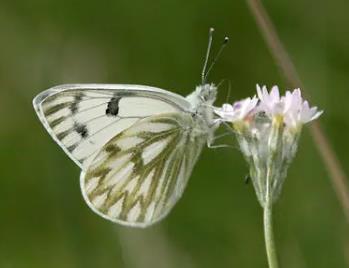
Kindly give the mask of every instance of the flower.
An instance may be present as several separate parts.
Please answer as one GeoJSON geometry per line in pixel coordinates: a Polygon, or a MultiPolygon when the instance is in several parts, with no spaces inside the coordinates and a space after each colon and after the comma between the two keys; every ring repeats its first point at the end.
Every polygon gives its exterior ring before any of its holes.
{"type": "Polygon", "coordinates": [[[232,105],[228,104],[223,104],[222,108],[215,109],[215,113],[219,116],[221,121],[235,122],[244,120],[247,117],[251,114],[252,114],[258,102],[258,100],[255,95],[253,98],[248,97],[242,100],[236,102],[232,105]]]}
{"type": "Polygon", "coordinates": [[[261,88],[258,84],[256,85],[257,93],[258,97],[260,101],[259,106],[259,111],[263,111],[267,114],[272,116],[273,115],[282,114],[284,111],[284,103],[280,97],[279,90],[277,86],[273,86],[269,94],[268,90],[267,90],[266,85],[261,88]]]}
{"type": "Polygon", "coordinates": [[[222,108],[216,108],[215,112],[220,118],[217,120],[235,123],[235,122],[242,121],[254,114],[265,113],[271,120],[275,117],[281,118],[286,127],[297,129],[301,128],[302,125],[316,119],[321,115],[323,111],[319,111],[317,107],[310,107],[308,102],[302,98],[300,89],[294,89],[292,92],[287,90],[284,96],[280,96],[279,87],[274,85],[269,93],[265,85],[261,87],[257,84],[256,86],[258,98],[256,96],[246,98],[236,102],[233,105],[229,104],[223,104],[222,108]]]}
{"type": "Polygon", "coordinates": [[[247,98],[237,102],[232,105],[228,104],[224,104],[221,108],[216,108],[215,113],[221,118],[216,120],[231,122],[241,151],[249,165],[250,169],[250,175],[260,204],[264,207],[270,202],[275,202],[280,195],[283,183],[286,177],[288,168],[296,153],[301,132],[302,126],[307,123],[318,118],[324,112],[315,107],[310,107],[309,103],[301,97],[301,89],[295,89],[292,91],[287,91],[281,97],[278,86],[273,86],[269,93],[266,87],[257,85],[257,97],[247,98]]]}
{"type": "Polygon", "coordinates": [[[278,116],[282,116],[284,122],[286,126],[295,129],[300,128],[304,124],[316,119],[321,115],[323,111],[318,111],[317,107],[310,107],[308,102],[302,98],[300,89],[294,89],[293,92],[289,91],[286,91],[285,95],[280,97],[279,90],[277,86],[273,86],[269,94],[266,86],[260,87],[257,83],[257,92],[260,102],[258,106],[258,112],[264,112],[271,117],[278,116]]]}
{"type": "Polygon", "coordinates": [[[295,89],[293,92],[287,91],[283,100],[285,104],[285,107],[287,107],[286,112],[284,116],[285,125],[291,128],[296,129],[309,122],[318,118],[324,111],[318,111],[318,107],[310,107],[308,102],[302,98],[300,89],[295,89]]]}
{"type": "Polygon", "coordinates": [[[283,185],[286,178],[288,169],[297,152],[298,143],[303,125],[318,118],[323,112],[316,107],[310,107],[309,102],[303,99],[299,88],[292,91],[287,91],[281,96],[279,89],[276,85],[269,92],[266,86],[260,87],[257,83],[256,88],[258,97],[247,98],[231,104],[225,104],[220,108],[215,108],[214,112],[219,116],[218,123],[224,122],[229,127],[231,133],[235,136],[242,154],[249,167],[249,174],[258,200],[264,211],[263,217],[264,221],[266,242],[268,257],[270,252],[274,250],[272,240],[271,219],[273,203],[277,201],[281,194],[283,185]],[[231,122],[230,126],[225,122],[231,122]]]}
{"type": "Polygon", "coordinates": [[[320,115],[324,112],[322,111],[318,111],[316,106],[310,108],[309,103],[306,101],[304,101],[302,105],[302,107],[300,111],[299,118],[300,122],[305,123],[307,123],[320,117],[320,115]]]}

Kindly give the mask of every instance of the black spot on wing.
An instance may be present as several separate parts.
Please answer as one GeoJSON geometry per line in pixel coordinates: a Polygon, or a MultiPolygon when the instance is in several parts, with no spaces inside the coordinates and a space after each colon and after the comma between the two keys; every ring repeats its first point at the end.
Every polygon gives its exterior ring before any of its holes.
{"type": "Polygon", "coordinates": [[[78,111],[78,106],[83,97],[83,95],[84,94],[81,93],[77,94],[74,98],[74,100],[69,107],[73,115],[74,114],[78,111]]]}
{"type": "Polygon", "coordinates": [[[83,138],[86,138],[88,135],[88,131],[86,125],[76,123],[74,127],[75,131],[83,138]]]}
{"type": "Polygon", "coordinates": [[[119,102],[121,99],[121,97],[113,97],[108,103],[108,105],[106,111],[106,115],[109,116],[117,116],[119,112],[119,102]]]}

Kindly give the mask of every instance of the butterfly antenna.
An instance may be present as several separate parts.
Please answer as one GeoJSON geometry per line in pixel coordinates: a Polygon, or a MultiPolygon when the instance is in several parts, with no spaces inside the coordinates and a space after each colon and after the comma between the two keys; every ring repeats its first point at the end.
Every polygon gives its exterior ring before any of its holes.
{"type": "Polygon", "coordinates": [[[229,101],[230,96],[231,92],[231,82],[232,81],[228,80],[228,90],[226,98],[226,101],[224,102],[228,103],[229,101]]]}
{"type": "Polygon", "coordinates": [[[222,85],[223,83],[227,82],[228,84],[228,89],[227,94],[225,99],[225,103],[228,103],[229,101],[231,90],[231,81],[227,79],[223,79],[218,83],[217,88],[218,90],[222,85]]]}
{"type": "Polygon", "coordinates": [[[203,69],[201,75],[202,80],[202,84],[204,84],[205,83],[206,75],[205,75],[208,62],[211,48],[213,36],[214,28],[210,28],[209,30],[209,34],[208,45],[206,54],[203,69]]]}
{"type": "Polygon", "coordinates": [[[203,81],[206,81],[206,79],[211,70],[217,61],[222,52],[227,44],[229,40],[230,39],[226,36],[224,39],[222,44],[218,52],[215,56],[214,59],[211,64],[203,78],[203,81]]]}

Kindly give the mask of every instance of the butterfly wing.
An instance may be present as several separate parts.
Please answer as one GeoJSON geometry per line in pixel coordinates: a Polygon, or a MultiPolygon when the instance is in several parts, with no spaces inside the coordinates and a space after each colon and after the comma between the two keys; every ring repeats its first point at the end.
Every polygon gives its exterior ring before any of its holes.
{"type": "Polygon", "coordinates": [[[105,218],[121,224],[140,227],[146,227],[164,218],[181,196],[194,166],[207,139],[207,131],[201,128],[189,113],[180,113],[176,112],[152,116],[141,120],[136,124],[120,133],[105,144],[86,171],[81,173],[81,188],[86,201],[93,211],[105,218]]]}
{"type": "Polygon", "coordinates": [[[153,115],[171,112],[182,112],[188,110],[190,106],[188,102],[181,96],[158,88],[136,85],[106,84],[73,84],[71,85],[63,85],[51,88],[39,94],[33,101],[34,107],[41,121],[49,133],[53,138],[63,149],[71,159],[83,169],[87,168],[89,164],[101,147],[113,137],[143,118],[153,115]]]}

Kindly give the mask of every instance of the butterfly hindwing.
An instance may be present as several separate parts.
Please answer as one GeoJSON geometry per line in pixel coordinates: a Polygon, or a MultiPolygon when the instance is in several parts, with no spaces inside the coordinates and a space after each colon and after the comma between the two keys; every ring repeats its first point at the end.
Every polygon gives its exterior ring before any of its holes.
{"type": "Polygon", "coordinates": [[[55,140],[63,149],[82,169],[86,169],[90,162],[103,145],[116,135],[131,126],[138,121],[152,115],[170,112],[178,112],[187,109],[188,104],[183,97],[157,88],[143,86],[131,85],[75,84],[77,85],[64,85],[52,88],[43,92],[36,97],[33,102],[40,119],[48,131],[55,140]]]}
{"type": "Polygon", "coordinates": [[[107,143],[103,147],[95,157],[86,171],[81,174],[81,186],[85,200],[95,212],[108,219],[122,224],[145,227],[163,218],[170,210],[178,200],[182,194],[193,167],[207,139],[207,132],[202,130],[190,114],[177,112],[156,115],[140,120],[134,125],[118,134],[107,143]]]}

